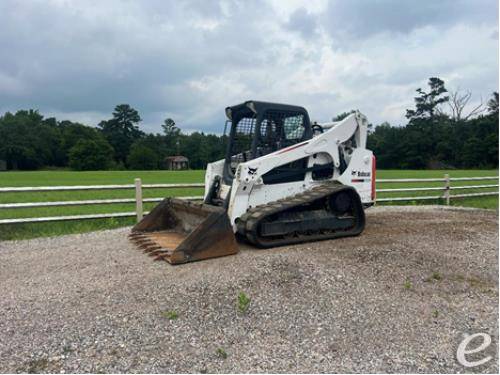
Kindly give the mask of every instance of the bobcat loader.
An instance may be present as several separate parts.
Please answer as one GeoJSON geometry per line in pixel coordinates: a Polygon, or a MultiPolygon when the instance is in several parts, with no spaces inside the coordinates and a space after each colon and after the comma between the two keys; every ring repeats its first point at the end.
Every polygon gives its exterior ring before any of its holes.
{"type": "Polygon", "coordinates": [[[176,264],[238,253],[237,237],[261,248],[358,235],[363,231],[365,224],[364,208],[373,204],[375,199],[375,157],[366,147],[368,120],[359,112],[352,113],[341,121],[321,124],[311,124],[307,111],[299,106],[253,101],[226,108],[228,133],[226,155],[224,159],[208,164],[206,172],[204,202],[198,203],[167,197],[137,224],[133,228],[129,238],[142,250],[157,259],[176,264]]]}

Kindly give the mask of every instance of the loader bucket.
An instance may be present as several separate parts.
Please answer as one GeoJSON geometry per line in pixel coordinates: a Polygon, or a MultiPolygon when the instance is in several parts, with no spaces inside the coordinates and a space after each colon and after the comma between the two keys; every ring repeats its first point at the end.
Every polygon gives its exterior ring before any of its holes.
{"type": "Polygon", "coordinates": [[[166,198],[132,228],[132,233],[128,236],[140,249],[159,260],[165,260],[172,264],[177,264],[234,254],[238,252],[237,243],[229,219],[225,210],[219,207],[172,198],[166,198]]]}

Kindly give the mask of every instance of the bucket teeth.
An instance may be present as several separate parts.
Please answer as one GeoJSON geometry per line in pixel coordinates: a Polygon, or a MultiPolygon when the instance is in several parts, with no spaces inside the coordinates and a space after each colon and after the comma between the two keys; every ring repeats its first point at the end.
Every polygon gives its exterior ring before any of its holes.
{"type": "Polygon", "coordinates": [[[155,242],[153,240],[149,239],[143,239],[139,241],[137,240],[133,242],[140,248],[144,248],[142,249],[148,248],[152,246],[156,246],[155,242]]]}
{"type": "Polygon", "coordinates": [[[154,244],[154,241],[152,239],[145,237],[146,238],[135,239],[134,242],[139,245],[145,245],[154,244]]]}
{"type": "Polygon", "coordinates": [[[168,260],[172,254],[172,252],[170,251],[167,251],[159,253],[154,257],[154,261],[170,261],[168,260]]]}
{"type": "Polygon", "coordinates": [[[157,249],[159,250],[155,250],[147,253],[147,255],[151,257],[155,257],[159,254],[161,254],[167,251],[165,250],[167,249],[157,249]]]}
{"type": "Polygon", "coordinates": [[[168,261],[167,258],[167,256],[165,255],[159,255],[155,257],[154,256],[153,261],[168,261]]]}
{"type": "Polygon", "coordinates": [[[132,242],[136,244],[137,248],[145,253],[149,253],[160,250],[164,250],[164,248],[156,243],[155,241],[144,234],[140,234],[136,235],[130,235],[129,237],[132,242]]]}
{"type": "Polygon", "coordinates": [[[146,234],[138,233],[139,234],[134,234],[129,236],[130,240],[136,245],[138,249],[152,257],[156,257],[160,259],[164,259],[159,257],[160,255],[162,256],[166,254],[170,255],[171,251],[160,245],[156,241],[146,234]]]}
{"type": "Polygon", "coordinates": [[[238,251],[235,237],[226,210],[221,207],[205,205],[172,198],[166,198],[138,223],[133,228],[128,237],[131,242],[135,244],[138,249],[157,260],[163,260],[172,264],[176,264],[234,254],[238,251]]]}
{"type": "Polygon", "coordinates": [[[150,253],[149,255],[153,257],[159,257],[170,256],[172,252],[172,251],[165,249],[161,250],[160,250],[150,253]]]}
{"type": "Polygon", "coordinates": [[[143,252],[146,253],[151,253],[164,249],[161,246],[152,244],[146,247],[142,247],[143,252]]]}

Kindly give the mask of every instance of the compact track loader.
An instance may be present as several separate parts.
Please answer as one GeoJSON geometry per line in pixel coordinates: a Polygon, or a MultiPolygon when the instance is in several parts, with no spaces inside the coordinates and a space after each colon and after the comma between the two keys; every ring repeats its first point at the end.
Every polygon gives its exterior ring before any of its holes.
{"type": "Polygon", "coordinates": [[[365,149],[368,122],[360,112],[352,113],[341,121],[311,125],[307,110],[298,106],[252,101],[226,108],[228,139],[226,155],[224,159],[208,164],[206,172],[204,202],[198,203],[167,197],[133,228],[130,237],[142,250],[157,259],[176,264],[233,254],[238,252],[237,237],[261,248],[357,235],[363,231],[365,224],[364,208],[373,204],[375,199],[375,158],[370,150],[365,149]]]}

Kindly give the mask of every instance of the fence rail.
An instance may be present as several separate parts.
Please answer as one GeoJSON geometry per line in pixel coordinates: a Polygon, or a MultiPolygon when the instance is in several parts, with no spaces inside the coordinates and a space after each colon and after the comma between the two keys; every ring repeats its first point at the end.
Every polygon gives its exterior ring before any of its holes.
{"type": "Polygon", "coordinates": [[[446,175],[442,178],[424,178],[420,179],[416,178],[391,179],[376,179],[377,183],[387,183],[418,182],[436,182],[457,181],[471,181],[494,180],[498,180],[498,176],[471,177],[459,177],[453,178],[449,177],[447,180],[446,175]]]}
{"type": "MultiPolygon", "coordinates": [[[[0,219],[0,224],[34,223],[41,222],[76,220],[127,217],[136,217],[139,221],[147,212],[143,212],[143,203],[160,202],[164,197],[143,198],[142,193],[143,189],[161,189],[196,188],[204,187],[204,183],[158,184],[142,184],[141,179],[135,179],[134,184],[114,185],[95,185],[61,186],[17,187],[0,187],[0,193],[25,192],[106,190],[131,189],[135,190],[135,198],[64,201],[9,203],[0,204],[0,209],[10,209],[27,208],[111,204],[135,203],[136,207],[135,211],[127,212],[62,216],[4,219],[0,219]]],[[[451,199],[460,198],[490,196],[499,195],[498,191],[478,192],[455,194],[450,194],[451,190],[485,189],[498,188],[499,184],[451,186],[450,182],[461,181],[479,181],[498,180],[498,176],[472,177],[462,177],[452,178],[445,174],[443,178],[428,178],[378,179],[376,183],[416,183],[441,182],[444,186],[430,187],[390,188],[375,189],[377,193],[385,193],[439,191],[444,192],[439,195],[434,195],[399,197],[391,197],[377,198],[377,202],[432,200],[444,199],[448,206],[451,199]]],[[[197,200],[202,199],[202,196],[190,196],[186,197],[179,197],[180,199],[197,200]]]]}
{"type": "MultiPolygon", "coordinates": [[[[5,192],[30,192],[53,191],[60,191],[83,190],[107,190],[130,189],[135,189],[135,184],[125,184],[121,185],[102,185],[58,186],[51,186],[29,187],[0,187],[0,193],[5,192]]],[[[184,184],[143,184],[141,188],[187,188],[204,187],[204,183],[192,183],[184,184]]]]}
{"type": "Polygon", "coordinates": [[[420,179],[416,178],[398,179],[378,179],[376,183],[409,183],[432,182],[440,182],[445,184],[443,186],[435,187],[398,188],[380,189],[376,189],[377,193],[413,192],[422,191],[443,191],[442,195],[409,196],[405,197],[391,197],[377,198],[376,202],[407,201],[430,200],[444,199],[447,206],[450,204],[451,199],[473,197],[492,196],[499,195],[498,191],[494,191],[462,194],[451,194],[451,190],[457,190],[499,188],[499,184],[468,185],[456,186],[451,186],[451,182],[474,181],[489,181],[494,180],[498,181],[499,176],[467,177],[458,177],[452,178],[446,173],[443,178],[426,178],[420,179]]]}

